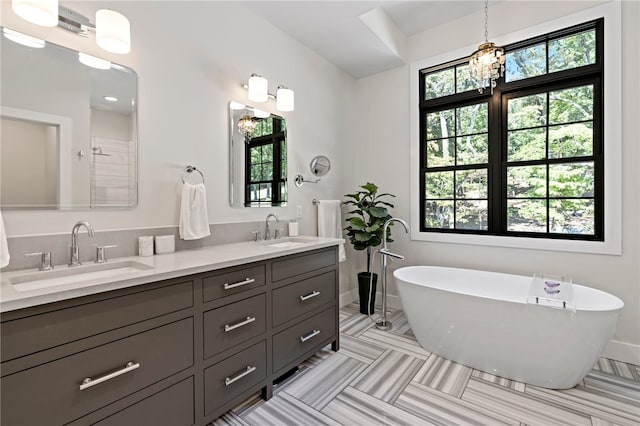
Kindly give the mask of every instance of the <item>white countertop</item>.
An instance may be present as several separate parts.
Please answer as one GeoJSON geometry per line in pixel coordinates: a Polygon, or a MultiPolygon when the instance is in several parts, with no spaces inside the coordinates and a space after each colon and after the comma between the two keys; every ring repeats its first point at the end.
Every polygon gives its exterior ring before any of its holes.
{"type": "MultiPolygon", "coordinates": [[[[24,270],[0,273],[0,313],[29,307],[138,285],[173,278],[229,267],[336,245],[345,241],[341,239],[302,236],[298,238],[310,241],[302,245],[295,247],[275,247],[268,245],[288,240],[287,239],[256,242],[244,242],[211,246],[190,250],[183,250],[168,254],[163,254],[146,257],[137,256],[109,259],[109,262],[114,262],[131,260],[151,267],[150,269],[121,274],[116,277],[107,277],[89,280],[78,283],[59,285],[34,290],[18,291],[12,283],[12,278],[28,273],[36,273],[37,269],[24,270]]],[[[65,266],[55,266],[55,270],[69,268],[65,266]]],[[[84,262],[87,265],[94,262],[84,262]]]]}

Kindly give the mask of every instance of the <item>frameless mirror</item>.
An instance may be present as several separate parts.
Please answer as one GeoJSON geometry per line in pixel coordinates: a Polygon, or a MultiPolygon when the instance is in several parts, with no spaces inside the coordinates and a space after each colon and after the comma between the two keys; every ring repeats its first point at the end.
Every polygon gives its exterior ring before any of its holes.
{"type": "Polygon", "coordinates": [[[287,159],[286,120],[282,117],[266,112],[254,107],[231,101],[229,110],[230,118],[230,135],[229,158],[230,182],[229,186],[230,202],[231,207],[263,207],[284,206],[287,202],[287,159]]]}
{"type": "Polygon", "coordinates": [[[0,101],[1,128],[0,141],[0,208],[5,209],[51,209],[58,210],[81,209],[128,208],[137,205],[137,75],[132,69],[89,56],[42,40],[29,46],[21,44],[24,39],[3,27],[0,39],[1,68],[0,101]]]}

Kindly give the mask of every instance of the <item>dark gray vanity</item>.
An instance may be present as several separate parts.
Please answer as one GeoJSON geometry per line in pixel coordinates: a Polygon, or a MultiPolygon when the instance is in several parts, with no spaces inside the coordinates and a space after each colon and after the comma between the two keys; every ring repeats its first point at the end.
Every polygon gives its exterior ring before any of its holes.
{"type": "Polygon", "coordinates": [[[329,343],[338,351],[338,269],[337,246],[332,246],[245,264],[1,313],[1,425],[6,426],[100,425],[173,426],[204,425],[258,391],[267,399],[272,396],[273,381],[329,343]]]}

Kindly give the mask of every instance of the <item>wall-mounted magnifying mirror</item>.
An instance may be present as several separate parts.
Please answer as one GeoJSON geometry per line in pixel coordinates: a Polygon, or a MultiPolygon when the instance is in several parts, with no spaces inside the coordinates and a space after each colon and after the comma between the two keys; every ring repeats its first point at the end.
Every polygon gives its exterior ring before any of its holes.
{"type": "Polygon", "coordinates": [[[331,167],[331,163],[328,157],[323,155],[319,155],[314,157],[310,163],[310,170],[313,175],[317,177],[321,177],[325,175],[330,171],[331,167]]]}
{"type": "Polygon", "coordinates": [[[310,163],[310,170],[313,175],[319,179],[313,180],[307,180],[300,174],[296,175],[294,182],[297,187],[302,187],[304,183],[317,183],[321,180],[319,178],[325,175],[330,171],[331,165],[329,158],[323,155],[319,155],[314,157],[310,163]]]}
{"type": "Polygon", "coordinates": [[[230,102],[230,151],[229,166],[230,172],[229,199],[231,207],[264,207],[285,206],[287,201],[287,159],[286,120],[280,116],[274,115],[254,107],[235,102],[230,102]]]}

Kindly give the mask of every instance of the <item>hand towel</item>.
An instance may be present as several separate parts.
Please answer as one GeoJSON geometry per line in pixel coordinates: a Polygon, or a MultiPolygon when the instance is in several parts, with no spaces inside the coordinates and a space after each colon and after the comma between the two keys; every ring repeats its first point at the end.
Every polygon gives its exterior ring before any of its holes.
{"type": "Polygon", "coordinates": [[[203,183],[195,184],[184,183],[182,191],[179,227],[179,234],[181,239],[188,240],[193,240],[203,238],[210,235],[208,216],[206,203],[206,189],[203,183]]]}
{"type": "MultiPolygon", "coordinates": [[[[343,238],[342,229],[341,208],[341,204],[340,200],[320,200],[318,204],[318,237],[339,238],[343,238]]],[[[342,262],[346,260],[346,255],[344,245],[344,243],[339,243],[339,262],[342,262]]]]}
{"type": "Polygon", "coordinates": [[[0,214],[0,268],[7,266],[9,264],[10,258],[7,241],[5,229],[3,221],[1,211],[0,214]]]}

